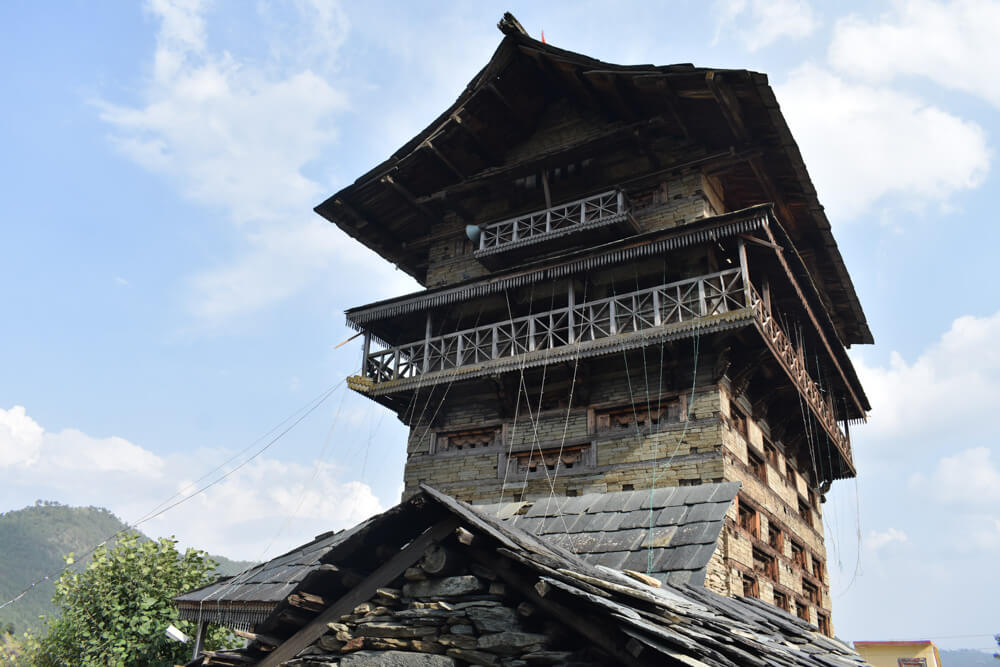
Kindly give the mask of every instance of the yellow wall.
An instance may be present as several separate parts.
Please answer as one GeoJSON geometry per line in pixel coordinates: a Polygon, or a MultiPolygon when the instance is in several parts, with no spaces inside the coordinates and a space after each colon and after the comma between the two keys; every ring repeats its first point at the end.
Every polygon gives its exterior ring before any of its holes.
{"type": "Polygon", "coordinates": [[[899,658],[924,658],[928,667],[942,667],[936,646],[932,642],[926,641],[913,642],[855,642],[855,648],[864,659],[874,667],[899,667],[899,658]]]}

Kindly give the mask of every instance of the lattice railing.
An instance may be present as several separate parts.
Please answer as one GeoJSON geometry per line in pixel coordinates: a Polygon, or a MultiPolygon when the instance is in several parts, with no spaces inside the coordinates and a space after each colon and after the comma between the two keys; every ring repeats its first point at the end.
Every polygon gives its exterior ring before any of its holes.
{"type": "Polygon", "coordinates": [[[613,190],[481,227],[479,251],[500,249],[508,245],[531,243],[576,228],[596,226],[617,220],[627,214],[627,201],[622,191],[613,190]]]}
{"type": "Polygon", "coordinates": [[[749,289],[754,315],[759,322],[769,347],[788,372],[802,397],[806,400],[822,426],[841,451],[850,459],[851,455],[851,447],[849,439],[841,428],[836,418],[831,397],[823,394],[818,385],[811,377],[807,370],[802,350],[794,346],[777,321],[764,305],[763,300],[751,285],[749,289]]]}
{"type": "Polygon", "coordinates": [[[627,333],[653,330],[659,327],[724,313],[745,307],[745,293],[740,269],[725,271],[507,320],[481,326],[369,353],[364,364],[365,377],[378,383],[479,364],[538,351],[550,350],[627,333]]]}

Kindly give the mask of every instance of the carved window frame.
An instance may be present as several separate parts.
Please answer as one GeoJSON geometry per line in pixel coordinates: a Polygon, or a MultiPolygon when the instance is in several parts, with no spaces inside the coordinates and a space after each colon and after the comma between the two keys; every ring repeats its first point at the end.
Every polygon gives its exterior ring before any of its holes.
{"type": "Polygon", "coordinates": [[[454,456],[473,455],[481,453],[490,452],[500,449],[507,439],[507,424],[499,422],[451,426],[433,431],[430,436],[429,454],[436,456],[454,456]],[[490,442],[478,446],[470,443],[464,443],[456,446],[454,441],[458,438],[475,441],[476,435],[480,434],[485,435],[492,431],[492,437],[490,442]]]}

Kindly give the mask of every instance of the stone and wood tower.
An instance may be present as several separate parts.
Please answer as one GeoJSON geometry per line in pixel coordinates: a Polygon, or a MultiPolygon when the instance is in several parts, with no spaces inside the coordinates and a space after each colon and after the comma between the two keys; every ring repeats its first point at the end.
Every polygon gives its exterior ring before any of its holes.
{"type": "Polygon", "coordinates": [[[365,336],[362,364],[349,386],[394,411],[409,428],[404,496],[415,493],[421,481],[467,502],[486,504],[739,480],[741,487],[719,540],[715,572],[705,583],[723,593],[754,595],[831,630],[821,502],[832,481],[855,476],[848,425],[864,418],[870,406],[844,348],[874,341],[826,217],[765,74],[690,66],[616,66],[535,41],[508,14],[499,26],[506,36],[489,62],[448,109],[390,158],[315,208],[317,212],[426,286],[421,292],[349,309],[346,321],[365,336]]]}

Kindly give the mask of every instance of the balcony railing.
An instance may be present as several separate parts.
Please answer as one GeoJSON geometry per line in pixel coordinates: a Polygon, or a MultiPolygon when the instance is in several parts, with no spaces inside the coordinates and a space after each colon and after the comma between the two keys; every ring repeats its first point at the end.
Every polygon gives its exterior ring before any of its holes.
{"type": "Polygon", "coordinates": [[[628,213],[628,204],[623,191],[612,190],[585,198],[488,225],[482,227],[477,254],[485,254],[537,242],[572,231],[617,223],[626,218],[628,213]]]}
{"type": "Polygon", "coordinates": [[[549,350],[634,332],[655,330],[656,328],[729,312],[747,306],[741,270],[733,269],[716,273],[485,325],[368,353],[365,359],[364,375],[375,384],[485,363],[538,351],[549,350]]]}
{"type": "Polygon", "coordinates": [[[815,381],[809,375],[802,350],[794,345],[765,306],[763,300],[752,285],[749,288],[754,316],[758,321],[767,344],[791,377],[800,394],[807,402],[829,436],[850,461],[851,449],[850,441],[837,422],[831,398],[824,395],[815,381]]]}

